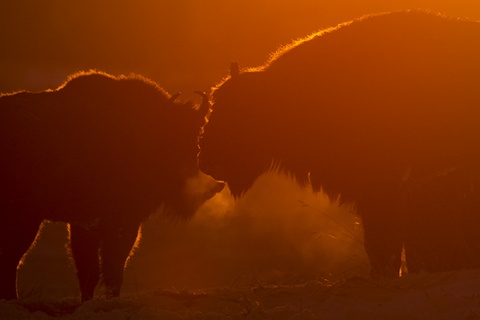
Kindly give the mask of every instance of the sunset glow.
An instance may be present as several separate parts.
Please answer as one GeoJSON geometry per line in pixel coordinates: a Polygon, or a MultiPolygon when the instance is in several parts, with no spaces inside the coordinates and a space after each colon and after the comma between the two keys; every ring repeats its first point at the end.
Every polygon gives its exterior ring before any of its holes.
{"type": "Polygon", "coordinates": [[[19,0],[0,3],[0,220],[0,318],[15,318],[17,314],[75,317],[116,311],[114,303],[121,304],[126,319],[136,314],[162,318],[219,318],[292,319],[367,318],[377,310],[386,320],[399,313],[403,319],[446,318],[480,314],[478,289],[469,284],[480,282],[480,150],[480,0],[329,0],[228,0],[140,0],[31,1],[19,0]],[[55,307],[42,307],[51,300],[59,301],[55,307]]]}
{"type": "Polygon", "coordinates": [[[53,0],[34,4],[26,1],[6,2],[0,5],[0,22],[3,47],[1,65],[7,77],[0,77],[0,92],[8,92],[21,89],[40,90],[57,87],[70,73],[93,68],[114,74],[126,74],[133,72],[144,75],[161,84],[167,91],[188,93],[195,90],[207,91],[227,74],[229,63],[235,59],[244,67],[253,67],[263,64],[271,52],[295,39],[305,36],[319,30],[368,14],[395,10],[423,8],[456,16],[480,20],[480,5],[474,1],[462,0],[453,2],[446,0],[396,0],[387,2],[378,0],[358,1],[349,0],[333,1],[234,1],[227,2],[211,0],[201,4],[188,0],[171,2],[165,1],[143,1],[134,3],[129,1],[67,2],[53,0]]]}

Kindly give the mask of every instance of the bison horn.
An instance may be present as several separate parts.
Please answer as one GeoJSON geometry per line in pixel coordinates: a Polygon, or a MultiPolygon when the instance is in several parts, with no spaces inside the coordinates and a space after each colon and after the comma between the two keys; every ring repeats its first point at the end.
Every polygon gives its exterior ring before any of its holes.
{"type": "Polygon", "coordinates": [[[172,103],[176,102],[174,101],[182,94],[179,92],[175,94],[170,97],[168,101],[171,103],[172,103]]]}
{"type": "Polygon", "coordinates": [[[232,78],[238,76],[240,73],[239,66],[238,62],[234,61],[232,61],[230,67],[230,75],[232,78]]]}
{"type": "Polygon", "coordinates": [[[202,98],[202,102],[200,106],[199,111],[205,114],[207,113],[210,108],[209,97],[205,92],[200,91],[196,91],[193,93],[200,95],[202,98]]]}

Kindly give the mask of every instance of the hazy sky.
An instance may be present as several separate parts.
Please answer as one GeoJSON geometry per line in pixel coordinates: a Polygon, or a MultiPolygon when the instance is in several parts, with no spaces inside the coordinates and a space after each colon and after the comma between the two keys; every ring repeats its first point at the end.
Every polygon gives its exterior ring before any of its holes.
{"type": "Polygon", "coordinates": [[[0,2],[0,93],[21,89],[36,91],[58,86],[68,74],[80,70],[94,68],[115,74],[135,72],[143,74],[153,79],[170,92],[199,90],[207,90],[226,75],[230,61],[238,60],[242,66],[255,66],[263,63],[270,53],[281,45],[320,29],[369,13],[410,8],[428,8],[458,16],[480,19],[480,4],[475,0],[389,0],[332,0],[328,1],[308,0],[264,0],[260,1],[248,0],[142,0],[138,1],[116,0],[75,0],[71,1],[55,0],[18,0],[0,2]]]}

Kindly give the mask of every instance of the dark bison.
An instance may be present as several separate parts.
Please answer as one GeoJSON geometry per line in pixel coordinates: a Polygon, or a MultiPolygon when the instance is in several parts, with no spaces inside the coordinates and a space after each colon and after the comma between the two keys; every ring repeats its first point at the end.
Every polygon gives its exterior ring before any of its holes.
{"type": "Polygon", "coordinates": [[[1,213],[0,236],[0,299],[16,298],[16,271],[19,261],[32,243],[42,220],[63,221],[69,223],[71,251],[75,264],[83,301],[93,297],[94,290],[102,274],[107,297],[117,297],[120,292],[125,262],[136,239],[140,223],[161,205],[176,218],[189,218],[203,202],[222,189],[223,185],[211,179],[203,183],[207,187],[196,189],[200,173],[197,167],[198,135],[209,106],[203,105],[196,111],[192,103],[178,103],[156,84],[140,76],[115,77],[99,72],[74,74],[64,85],[55,90],[36,93],[21,92],[0,97],[0,207],[1,213]]]}
{"type": "Polygon", "coordinates": [[[230,77],[213,89],[211,114],[201,141],[200,169],[218,179],[225,180],[234,195],[239,196],[251,186],[257,177],[273,165],[293,176],[302,185],[312,184],[314,190],[321,190],[343,202],[354,202],[363,221],[366,248],[374,274],[387,275],[398,274],[402,249],[405,245],[408,265],[411,271],[427,270],[432,271],[470,266],[480,261],[480,240],[474,227],[480,224],[480,201],[479,189],[480,167],[480,23],[450,18],[425,12],[409,11],[368,16],[311,35],[277,51],[265,65],[242,71],[233,63],[230,77]]]}

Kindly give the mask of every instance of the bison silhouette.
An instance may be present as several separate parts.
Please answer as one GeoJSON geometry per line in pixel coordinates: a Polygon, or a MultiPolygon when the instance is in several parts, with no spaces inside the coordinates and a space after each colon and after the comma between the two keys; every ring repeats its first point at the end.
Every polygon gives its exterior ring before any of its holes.
{"type": "Polygon", "coordinates": [[[404,11],[366,16],[308,36],[278,50],[263,66],[242,70],[233,62],[230,76],[213,89],[211,113],[200,142],[200,170],[227,182],[234,196],[240,196],[249,189],[259,175],[273,167],[294,177],[300,185],[312,185],[316,191],[322,190],[341,203],[354,203],[363,222],[366,249],[370,259],[373,275],[398,275],[403,245],[410,271],[436,271],[473,266],[480,262],[480,240],[474,227],[479,225],[480,130],[480,23],[419,11],[404,11]]]}
{"type": "Polygon", "coordinates": [[[152,81],[136,75],[115,77],[104,73],[91,71],[77,74],[56,90],[35,93],[23,92],[0,96],[0,207],[1,213],[0,236],[0,299],[12,299],[16,297],[16,271],[19,261],[34,240],[42,220],[63,221],[69,223],[71,251],[75,264],[83,301],[93,298],[95,288],[102,277],[107,297],[119,297],[125,262],[136,240],[139,227],[143,220],[161,206],[176,219],[185,219],[191,216],[201,204],[223,188],[223,184],[208,177],[203,181],[197,166],[198,136],[209,107],[205,104],[195,111],[193,103],[175,103],[176,95],[172,97],[152,81]],[[203,188],[194,188],[203,184],[203,188]]]}

